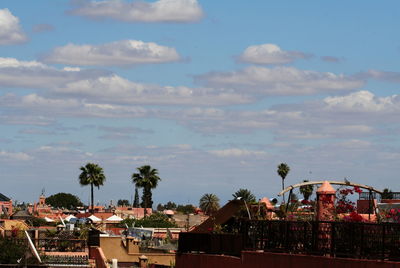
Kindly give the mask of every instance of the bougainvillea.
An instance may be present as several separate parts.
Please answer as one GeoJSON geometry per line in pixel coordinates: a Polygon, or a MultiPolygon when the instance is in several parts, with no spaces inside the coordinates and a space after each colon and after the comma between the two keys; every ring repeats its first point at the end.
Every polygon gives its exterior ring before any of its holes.
{"type": "Polygon", "coordinates": [[[364,221],[364,219],[361,215],[354,211],[352,212],[348,215],[343,217],[343,218],[345,221],[354,222],[360,222],[364,221]]]}
{"type": "Polygon", "coordinates": [[[398,209],[393,208],[389,210],[388,210],[386,214],[386,218],[390,221],[397,223],[400,223],[400,208],[398,209]]]}
{"type": "Polygon", "coordinates": [[[348,195],[352,195],[355,193],[361,193],[362,191],[359,187],[355,186],[353,189],[349,188],[341,189],[338,194],[337,198],[336,207],[336,211],[338,214],[345,213],[350,213],[355,212],[356,208],[355,203],[351,201],[348,199],[348,195]]]}

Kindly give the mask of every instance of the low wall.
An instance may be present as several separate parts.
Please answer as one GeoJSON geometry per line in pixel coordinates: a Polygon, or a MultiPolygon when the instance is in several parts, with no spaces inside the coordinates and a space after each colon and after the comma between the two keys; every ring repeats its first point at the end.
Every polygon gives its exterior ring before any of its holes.
{"type": "Polygon", "coordinates": [[[88,249],[90,250],[90,255],[91,259],[94,259],[96,264],[96,268],[108,268],[110,267],[107,262],[107,260],[101,248],[99,247],[92,246],[88,249]]]}
{"type": "Polygon", "coordinates": [[[183,254],[176,254],[176,264],[175,268],[198,268],[202,267],[213,268],[221,268],[225,267],[234,268],[241,268],[242,266],[241,258],[237,257],[220,255],[198,254],[185,253],[183,254]]]}
{"type": "Polygon", "coordinates": [[[258,252],[242,252],[241,258],[219,255],[197,254],[186,253],[184,254],[177,254],[176,259],[176,268],[222,268],[226,267],[233,268],[303,268],[318,267],[341,268],[395,268],[400,268],[400,262],[396,262],[369,260],[352,259],[324,257],[322,256],[298,255],[282,253],[258,252]]]}

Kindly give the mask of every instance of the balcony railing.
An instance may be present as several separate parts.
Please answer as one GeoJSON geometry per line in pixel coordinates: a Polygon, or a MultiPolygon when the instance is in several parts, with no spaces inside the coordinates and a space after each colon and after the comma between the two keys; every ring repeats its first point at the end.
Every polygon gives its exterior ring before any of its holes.
{"type": "Polygon", "coordinates": [[[364,259],[378,259],[385,260],[400,261],[400,224],[389,223],[379,224],[363,223],[341,222],[293,221],[243,221],[239,232],[235,234],[216,234],[180,233],[178,253],[191,252],[215,254],[236,255],[240,255],[241,250],[248,250],[252,251],[259,250],[271,252],[278,252],[296,254],[304,254],[337,257],[364,259]]]}

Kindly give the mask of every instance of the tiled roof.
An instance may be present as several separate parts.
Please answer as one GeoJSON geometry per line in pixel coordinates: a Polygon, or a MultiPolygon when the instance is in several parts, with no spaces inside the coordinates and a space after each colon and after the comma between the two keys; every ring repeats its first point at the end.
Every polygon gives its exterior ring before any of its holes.
{"type": "Polygon", "coordinates": [[[4,195],[0,193],[0,201],[10,201],[10,198],[9,198],[4,195]]]}

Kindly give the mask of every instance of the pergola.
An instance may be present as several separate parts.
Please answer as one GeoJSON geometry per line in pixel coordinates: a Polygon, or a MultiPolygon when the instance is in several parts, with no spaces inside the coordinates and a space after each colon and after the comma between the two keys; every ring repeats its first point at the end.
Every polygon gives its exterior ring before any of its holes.
{"type": "MultiPolygon", "coordinates": [[[[335,181],[327,181],[331,184],[335,185],[354,186],[366,189],[371,192],[375,192],[381,194],[382,194],[382,191],[380,191],[371,186],[356,183],[348,182],[350,181],[345,182],[335,181]]],[[[287,187],[279,193],[278,192],[278,196],[280,196],[289,191],[291,191],[295,188],[297,188],[303,186],[310,185],[323,184],[324,181],[308,181],[310,182],[305,182],[297,184],[291,185],[287,187]]]]}
{"type": "MultiPolygon", "coordinates": [[[[377,193],[382,194],[382,191],[380,191],[371,186],[355,183],[348,181],[343,182],[339,181],[327,181],[331,184],[336,185],[350,186],[357,187],[365,189],[369,191],[368,199],[369,203],[369,219],[370,217],[372,193],[372,192],[376,192],[377,193]]],[[[308,182],[304,182],[288,186],[285,189],[278,193],[278,196],[280,196],[289,191],[290,191],[288,199],[289,204],[290,200],[293,189],[298,188],[302,186],[311,185],[323,184],[325,182],[323,181],[310,181],[308,182]]],[[[286,206],[286,211],[287,213],[288,206],[286,206]]]]}

